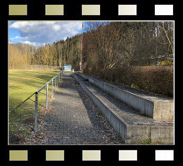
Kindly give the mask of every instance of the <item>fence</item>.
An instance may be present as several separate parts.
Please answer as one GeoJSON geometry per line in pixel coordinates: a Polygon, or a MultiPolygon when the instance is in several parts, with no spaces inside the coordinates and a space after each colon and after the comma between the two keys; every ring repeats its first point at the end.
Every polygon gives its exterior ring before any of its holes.
{"type": "Polygon", "coordinates": [[[11,69],[20,69],[35,70],[60,70],[60,67],[59,66],[55,66],[41,65],[26,65],[24,66],[20,66],[8,67],[11,69]]]}
{"type": "Polygon", "coordinates": [[[55,66],[41,65],[28,65],[27,64],[26,69],[35,70],[59,70],[60,69],[59,66],[55,66]]]}
{"type": "Polygon", "coordinates": [[[15,108],[13,109],[14,111],[24,103],[28,100],[34,95],[35,95],[35,121],[34,132],[37,133],[37,129],[38,113],[38,100],[39,94],[46,86],[46,108],[48,108],[48,89],[50,82],[52,85],[51,98],[53,98],[54,90],[56,93],[56,86],[58,87],[59,80],[61,79],[64,71],[62,70],[60,73],[55,76],[49,81],[39,89],[35,92],[32,94],[21,103],[15,108]],[[53,86],[53,81],[55,84],[54,89],[53,86]]]}

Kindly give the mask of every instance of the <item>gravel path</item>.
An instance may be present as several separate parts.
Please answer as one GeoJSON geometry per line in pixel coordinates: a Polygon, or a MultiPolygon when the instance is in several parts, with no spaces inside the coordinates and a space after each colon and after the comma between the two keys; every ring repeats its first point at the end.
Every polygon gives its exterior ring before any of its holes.
{"type": "Polygon", "coordinates": [[[77,83],[74,79],[70,74],[65,73],[62,79],[59,83],[59,88],[57,88],[57,92],[54,96],[54,98],[51,103],[51,109],[44,112],[41,118],[41,122],[39,128],[39,133],[34,140],[34,144],[123,144],[123,143],[120,137],[114,129],[110,125],[109,123],[104,117],[100,111],[94,104],[93,102],[77,83]]]}

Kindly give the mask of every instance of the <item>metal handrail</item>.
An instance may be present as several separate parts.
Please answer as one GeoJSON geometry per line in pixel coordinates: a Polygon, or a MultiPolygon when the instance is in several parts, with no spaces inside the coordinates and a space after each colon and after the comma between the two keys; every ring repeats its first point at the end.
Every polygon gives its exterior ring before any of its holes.
{"type": "MultiPolygon", "coordinates": [[[[54,79],[57,77],[59,77],[57,76],[61,74],[60,73],[55,76],[49,81],[39,89],[34,93],[39,93],[42,89],[54,79]]],[[[62,73],[62,72],[61,71],[61,73],[62,73]]]]}
{"type": "Polygon", "coordinates": [[[45,84],[39,89],[32,94],[28,97],[22,102],[17,106],[11,110],[14,111],[29,99],[35,94],[35,126],[34,130],[36,134],[37,130],[37,126],[38,110],[38,95],[40,91],[41,93],[41,90],[45,88],[45,86],[47,87],[46,92],[46,108],[48,108],[48,86],[51,81],[52,83],[52,92],[51,96],[53,99],[53,81],[55,78],[55,93],[56,91],[56,83],[58,88],[58,83],[60,79],[61,79],[64,72],[64,71],[63,69],[60,73],[55,76],[49,81],[45,84]],[[57,78],[58,80],[58,81],[56,80],[57,78]]]}
{"type": "Polygon", "coordinates": [[[37,133],[37,126],[38,112],[38,95],[41,90],[44,89],[45,85],[47,87],[46,92],[46,108],[48,108],[48,86],[51,81],[52,83],[52,92],[51,96],[53,99],[53,81],[55,78],[55,93],[56,91],[56,82],[57,82],[57,86],[58,88],[58,83],[60,79],[61,79],[64,71],[63,69],[62,72],[61,72],[55,76],[49,81],[34,93],[35,95],[35,125],[34,132],[37,133]],[[58,80],[58,81],[56,81],[56,77],[58,80]]]}
{"type": "Polygon", "coordinates": [[[16,107],[11,110],[14,111],[18,108],[29,99],[35,94],[35,92],[28,97],[22,102],[17,106],[16,107]]]}

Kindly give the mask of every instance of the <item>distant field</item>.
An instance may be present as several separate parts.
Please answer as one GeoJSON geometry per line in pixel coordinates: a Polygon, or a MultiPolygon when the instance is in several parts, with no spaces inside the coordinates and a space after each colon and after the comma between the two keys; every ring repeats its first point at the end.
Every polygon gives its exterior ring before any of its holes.
{"type": "MultiPolygon", "coordinates": [[[[14,112],[11,110],[14,108],[18,105],[37,90],[40,88],[53,77],[59,73],[61,71],[45,71],[37,70],[39,71],[29,70],[9,70],[9,132],[11,137],[16,132],[21,130],[21,133],[28,135],[30,134],[28,130],[29,130],[27,125],[26,123],[26,119],[30,118],[34,119],[35,95],[32,96],[31,99],[22,105],[14,112]]],[[[44,88],[39,95],[38,101],[39,103],[39,110],[45,106],[46,96],[46,88],[44,88]]],[[[51,94],[51,83],[49,86],[49,97],[51,94]]]]}

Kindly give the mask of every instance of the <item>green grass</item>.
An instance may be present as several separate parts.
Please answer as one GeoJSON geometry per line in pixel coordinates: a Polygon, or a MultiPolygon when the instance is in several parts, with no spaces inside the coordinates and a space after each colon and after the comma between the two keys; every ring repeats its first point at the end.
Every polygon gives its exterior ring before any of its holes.
{"type": "MultiPolygon", "coordinates": [[[[35,95],[34,95],[17,109],[14,111],[12,110],[28,97],[40,88],[53,77],[59,73],[61,71],[45,71],[37,70],[39,71],[29,70],[9,70],[9,136],[10,136],[18,131],[20,131],[25,135],[30,135],[30,128],[30,124],[27,124],[25,120],[28,118],[34,118],[35,99],[35,95]]],[[[38,111],[40,112],[41,109],[45,107],[46,97],[46,88],[44,88],[38,95],[38,111]]],[[[50,82],[49,87],[49,97],[51,94],[51,88],[52,86],[50,82]]],[[[31,124],[32,128],[34,124],[31,124]]]]}
{"type": "Polygon", "coordinates": [[[160,145],[164,143],[160,141],[158,141],[152,142],[151,139],[147,139],[145,140],[144,140],[140,142],[138,143],[140,144],[142,144],[147,145],[145,144],[154,145],[160,145]]]}

